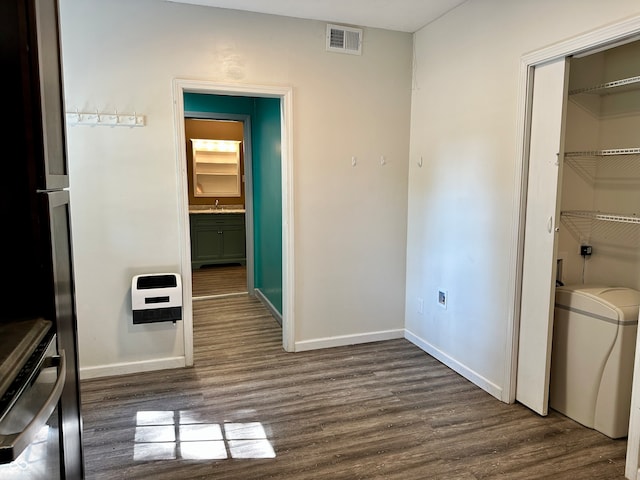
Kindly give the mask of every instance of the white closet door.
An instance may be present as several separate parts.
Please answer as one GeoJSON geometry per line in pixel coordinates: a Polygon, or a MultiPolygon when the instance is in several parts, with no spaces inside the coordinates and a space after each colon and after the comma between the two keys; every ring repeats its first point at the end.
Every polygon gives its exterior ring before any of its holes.
{"type": "Polygon", "coordinates": [[[516,394],[516,400],[542,415],[548,414],[549,382],[555,289],[557,226],[559,222],[559,186],[561,182],[561,162],[558,154],[562,151],[563,128],[566,108],[566,92],[568,73],[568,62],[565,58],[535,67],[533,78],[533,92],[530,127],[529,167],[526,209],[518,359],[516,394]]]}

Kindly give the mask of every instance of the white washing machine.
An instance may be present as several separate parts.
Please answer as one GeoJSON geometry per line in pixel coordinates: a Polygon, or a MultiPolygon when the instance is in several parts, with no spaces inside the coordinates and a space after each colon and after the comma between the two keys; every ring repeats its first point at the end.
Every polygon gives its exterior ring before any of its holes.
{"type": "Polygon", "coordinates": [[[556,293],[550,383],[550,407],[587,427],[595,429],[612,438],[627,437],[629,418],[634,357],[640,305],[640,292],[631,288],[617,287],[565,286],[556,288],[556,293]]]}

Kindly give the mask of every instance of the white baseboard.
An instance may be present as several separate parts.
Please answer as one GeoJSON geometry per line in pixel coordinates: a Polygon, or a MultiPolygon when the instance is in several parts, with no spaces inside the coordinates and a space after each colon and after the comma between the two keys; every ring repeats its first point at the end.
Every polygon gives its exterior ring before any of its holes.
{"type": "Polygon", "coordinates": [[[482,376],[476,372],[440,350],[428,342],[409,331],[405,329],[405,338],[412,343],[436,359],[462,376],[487,392],[498,399],[502,401],[502,388],[482,376]]]}
{"type": "Polygon", "coordinates": [[[270,312],[274,317],[278,323],[282,326],[282,315],[269,300],[259,288],[254,288],[254,293],[257,299],[261,301],[263,304],[270,312]]]}
{"type": "Polygon", "coordinates": [[[154,360],[132,362],[113,364],[101,366],[80,368],[79,373],[81,380],[93,378],[121,375],[167,369],[181,368],[186,366],[185,357],[172,357],[154,360]]]}
{"type": "Polygon", "coordinates": [[[366,343],[402,338],[404,337],[404,329],[398,329],[396,330],[390,330],[360,334],[329,337],[317,339],[301,341],[295,343],[295,350],[296,352],[350,345],[366,343]]]}

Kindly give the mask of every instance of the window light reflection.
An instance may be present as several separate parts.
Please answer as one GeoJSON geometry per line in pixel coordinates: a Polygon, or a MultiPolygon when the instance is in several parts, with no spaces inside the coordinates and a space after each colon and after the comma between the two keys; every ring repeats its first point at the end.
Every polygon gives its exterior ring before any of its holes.
{"type": "Polygon", "coordinates": [[[134,443],[134,460],[146,461],[153,460],[171,460],[176,459],[176,442],[163,442],[141,443],[134,443]]]}
{"type": "Polygon", "coordinates": [[[230,458],[241,459],[258,459],[275,458],[276,454],[268,438],[264,427],[261,422],[249,422],[209,423],[194,411],[139,411],[136,416],[136,423],[134,451],[134,460],[139,461],[180,459],[191,460],[222,460],[230,458]]]}
{"type": "Polygon", "coordinates": [[[138,411],[136,417],[136,425],[175,425],[175,412],[171,411],[138,411]]]}
{"type": "Polygon", "coordinates": [[[156,425],[152,426],[137,426],[135,433],[135,443],[175,442],[176,438],[174,428],[173,426],[165,425],[156,425]]]}
{"type": "Polygon", "coordinates": [[[227,459],[227,452],[224,441],[205,441],[187,442],[183,441],[180,445],[181,455],[181,459],[192,460],[222,460],[227,459]]]}
{"type": "Polygon", "coordinates": [[[52,442],[58,438],[58,429],[45,424],[36,434],[33,440],[13,462],[0,465],[0,479],[23,480],[43,479],[48,478],[50,473],[59,469],[57,455],[52,455],[51,448],[52,442]]]}
{"type": "Polygon", "coordinates": [[[275,458],[276,455],[269,441],[265,439],[253,439],[251,440],[231,440],[228,442],[231,455],[232,458],[241,459],[252,459],[275,458]]]}
{"type": "Polygon", "coordinates": [[[179,426],[179,435],[181,441],[200,441],[223,440],[222,431],[219,424],[188,424],[179,426]]]}

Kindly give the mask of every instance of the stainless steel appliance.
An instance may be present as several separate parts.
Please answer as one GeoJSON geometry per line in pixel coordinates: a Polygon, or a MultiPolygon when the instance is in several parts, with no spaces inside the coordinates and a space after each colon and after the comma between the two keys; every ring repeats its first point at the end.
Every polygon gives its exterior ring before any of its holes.
{"type": "MultiPolygon", "coordinates": [[[[2,305],[0,309],[0,328],[10,329],[23,323],[43,319],[50,322],[50,334],[55,334],[53,346],[57,349],[57,356],[66,360],[53,370],[60,372],[53,384],[61,387],[60,398],[49,420],[52,432],[59,432],[59,477],[69,479],[82,479],[84,475],[77,348],[77,335],[71,245],[70,199],[66,152],[58,9],[58,0],[3,0],[0,4],[2,23],[0,30],[0,52],[3,69],[4,105],[8,119],[0,134],[8,153],[3,158],[3,174],[0,180],[0,218],[3,230],[3,274],[2,305]]],[[[50,386],[44,386],[47,372],[28,390],[42,402],[50,398],[50,386]]],[[[0,385],[14,380],[10,377],[21,375],[13,364],[12,368],[0,369],[0,385]]],[[[0,335],[0,352],[13,349],[9,335],[0,335]]]]}
{"type": "Polygon", "coordinates": [[[0,369],[3,373],[0,385],[0,478],[16,480],[56,480],[62,478],[60,465],[61,455],[58,404],[64,387],[66,362],[64,352],[57,351],[55,334],[51,330],[51,322],[41,319],[35,319],[0,325],[3,342],[0,346],[0,369]]]}

